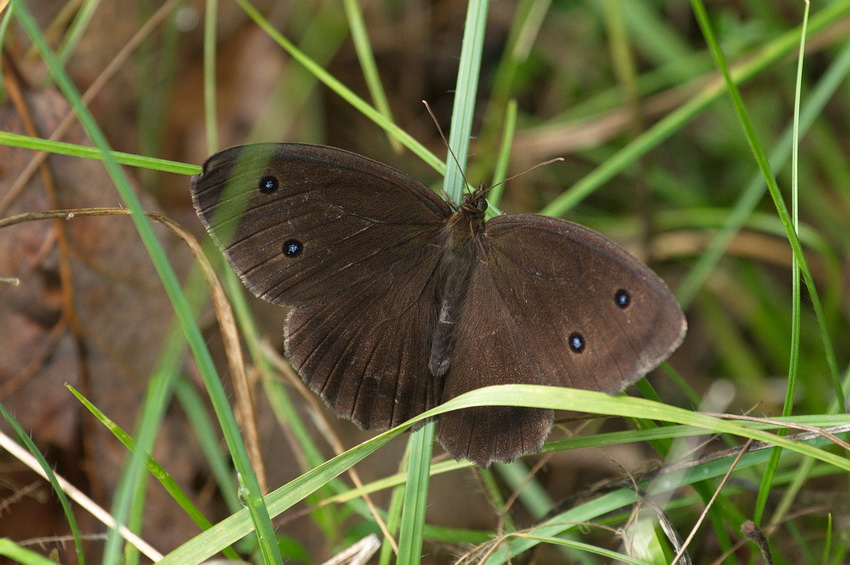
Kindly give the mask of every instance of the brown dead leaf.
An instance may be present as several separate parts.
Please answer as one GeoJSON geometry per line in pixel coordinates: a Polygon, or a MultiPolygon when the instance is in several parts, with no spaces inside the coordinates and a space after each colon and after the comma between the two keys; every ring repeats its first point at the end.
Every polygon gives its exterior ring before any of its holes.
{"type": "MultiPolygon", "coordinates": [[[[71,218],[63,222],[37,221],[10,226],[0,232],[0,274],[20,278],[20,286],[0,286],[0,398],[40,446],[62,451],[60,471],[68,475],[108,508],[127,450],[77,402],[63,384],[67,382],[82,391],[91,401],[130,433],[173,315],[169,301],[129,217],[71,218]],[[70,267],[67,279],[61,272],[63,260],[70,267]]],[[[96,161],[53,155],[46,159],[47,170],[33,176],[3,214],[116,205],[120,201],[102,165],[96,161]]],[[[181,413],[167,414],[154,454],[178,482],[189,488],[194,477],[205,471],[197,468],[192,439],[181,424],[181,413]]],[[[149,494],[144,533],[167,551],[198,531],[159,486],[152,486],[149,494]]],[[[60,96],[50,90],[27,94],[26,101],[40,135],[46,137],[69,108],[60,96]]],[[[33,155],[33,151],[0,146],[0,199],[5,201],[12,184],[33,155]]],[[[188,253],[161,225],[154,227],[178,270],[189,263],[188,253]]],[[[18,110],[8,105],[0,108],[0,130],[26,133],[18,110]]],[[[78,127],[62,140],[82,144],[88,143],[78,127]]],[[[82,519],[88,533],[103,531],[101,525],[82,519]]],[[[157,211],[156,203],[140,194],[145,210],[157,211]]],[[[39,531],[35,522],[31,536],[58,534],[55,530],[39,531]]],[[[0,520],[17,520],[14,506],[0,520]]]]}

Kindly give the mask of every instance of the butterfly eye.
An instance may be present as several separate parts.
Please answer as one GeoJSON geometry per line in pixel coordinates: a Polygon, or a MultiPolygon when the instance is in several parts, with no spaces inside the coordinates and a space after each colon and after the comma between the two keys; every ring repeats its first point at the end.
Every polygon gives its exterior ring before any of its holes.
{"type": "Polygon", "coordinates": [[[294,258],[300,255],[303,251],[304,246],[299,240],[291,239],[286,241],[283,245],[283,252],[286,257],[290,258],[294,258]]]}
{"type": "Polygon", "coordinates": [[[624,289],[620,289],[616,291],[614,298],[616,305],[622,309],[627,308],[631,303],[631,298],[629,293],[624,289]]]}
{"type": "Polygon", "coordinates": [[[266,194],[271,194],[277,191],[279,187],[279,182],[277,178],[273,176],[265,176],[260,179],[258,186],[261,193],[266,194]]]}
{"type": "Polygon", "coordinates": [[[568,338],[568,343],[571,350],[575,353],[581,353],[585,350],[586,344],[584,337],[578,332],[573,332],[568,338]]]}

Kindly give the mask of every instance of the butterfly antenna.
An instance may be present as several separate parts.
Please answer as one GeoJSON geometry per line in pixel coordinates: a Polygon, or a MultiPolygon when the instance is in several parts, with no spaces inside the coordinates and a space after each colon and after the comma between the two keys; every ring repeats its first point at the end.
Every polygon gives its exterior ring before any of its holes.
{"type": "MultiPolygon", "coordinates": [[[[471,184],[465,176],[464,172],[456,156],[452,150],[446,137],[436,117],[427,101],[423,100],[423,102],[452,158],[456,164],[468,188],[471,184]]],[[[496,187],[506,183],[520,176],[530,172],[540,167],[548,165],[557,162],[561,162],[565,160],[561,157],[556,157],[540,163],[538,163],[527,169],[516,174],[510,176],[484,189],[482,193],[486,193],[496,187]]]]}
{"type": "Polygon", "coordinates": [[[494,184],[486,189],[488,191],[496,187],[506,183],[514,179],[532,171],[540,167],[546,166],[556,162],[563,162],[565,158],[561,157],[556,157],[543,162],[538,163],[520,172],[510,176],[494,184]]]}
{"type": "Polygon", "coordinates": [[[461,174],[467,188],[472,185],[465,176],[464,171],[456,156],[452,150],[446,137],[439,123],[428,102],[422,99],[423,103],[438,131],[448,151],[461,174]]]}

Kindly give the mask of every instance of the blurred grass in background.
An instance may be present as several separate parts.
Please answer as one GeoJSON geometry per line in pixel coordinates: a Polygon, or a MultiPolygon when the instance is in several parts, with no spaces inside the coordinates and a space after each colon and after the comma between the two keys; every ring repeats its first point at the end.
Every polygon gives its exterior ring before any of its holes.
{"type": "MultiPolygon", "coordinates": [[[[690,325],[688,338],[669,363],[676,375],[657,370],[639,392],[674,407],[759,416],[780,416],[787,391],[793,324],[799,323],[800,346],[792,413],[817,424],[845,406],[835,395],[834,372],[804,286],[799,321],[793,319],[792,252],[742,127],[690,3],[679,1],[524,1],[490,3],[467,175],[472,184],[499,178],[504,130],[513,127],[508,173],[516,173],[555,156],[566,161],[537,169],[507,183],[499,207],[503,212],[540,211],[588,225],[624,245],[653,266],[683,301],[690,325]]],[[[236,2],[221,2],[214,17],[202,3],[85,3],[27,2],[43,32],[80,91],[88,88],[133,34],[163,15],[89,107],[113,148],[133,154],[198,164],[213,150],[248,141],[300,141],[334,145],[386,162],[438,187],[441,174],[402,147],[398,134],[389,134],[282,49],[236,2]],[[216,55],[204,63],[204,26],[212,23],[217,33],[206,36],[216,55]],[[205,114],[204,96],[215,100],[216,114],[205,114]]],[[[535,525],[562,498],[587,513],[589,525],[562,536],[653,562],[668,562],[674,554],[648,499],[631,530],[627,497],[610,508],[596,501],[598,481],[613,481],[603,491],[620,488],[626,472],[638,475],[669,454],[691,458],[673,445],[680,428],[652,431],[657,422],[633,421],[651,443],[630,445],[621,420],[591,423],[580,437],[555,446],[592,449],[559,452],[538,469],[539,457],[524,458],[523,464],[472,473],[453,463],[438,464],[430,487],[423,562],[442,563],[463,555],[471,563],[483,558],[492,538],[535,525]],[[508,509],[505,500],[522,487],[524,495],[508,509]]],[[[351,36],[356,14],[343,1],[256,2],[254,6],[273,28],[337,81],[365,100],[385,99],[383,124],[392,123],[442,159],[446,148],[420,101],[427,100],[444,128],[450,124],[466,4],[451,1],[361,2],[365,41],[378,73],[369,78],[351,36]]],[[[798,159],[800,236],[822,304],[827,331],[842,379],[849,359],[847,279],[850,244],[850,120],[847,73],[850,62],[850,3],[838,0],[813,5],[801,82],[803,130],[798,159]]],[[[847,554],[848,478],[839,468],[796,453],[787,453],[778,461],[752,460],[733,475],[688,550],[695,562],[747,562],[758,552],[739,532],[743,520],[757,518],[778,562],[844,562],[847,554]],[[775,471],[772,485],[761,480],[775,471]]],[[[804,7],[800,1],[737,1],[706,3],[708,21],[739,85],[745,110],[766,153],[771,155],[778,184],[789,203],[792,183],[789,133],[794,113],[798,47],[804,7]]],[[[362,503],[316,505],[333,495],[345,497],[352,487],[339,481],[330,483],[276,522],[282,555],[290,562],[318,562],[378,528],[362,503]]],[[[293,432],[291,419],[277,427],[270,414],[291,400],[271,376],[255,391],[270,488],[283,484],[331,455],[306,415],[293,432]]],[[[731,461],[697,463],[707,479],[656,500],[681,538],[687,536],[731,461]]],[[[130,171],[168,214],[200,234],[189,203],[188,177],[159,172],[155,163],[130,171]]],[[[6,50],[33,86],[46,74],[40,60],[29,53],[27,37],[12,24],[5,31],[6,50]]],[[[589,563],[609,561],[578,546],[565,550],[550,540],[520,556],[516,545],[501,558],[548,560],[568,558],[589,563]]],[[[395,474],[402,442],[397,441],[357,466],[366,482],[395,474]]],[[[283,312],[252,302],[260,334],[279,344],[283,312]]],[[[237,509],[221,492],[233,486],[201,479],[216,522],[237,509]]],[[[332,420],[348,447],[373,436],[332,420]]],[[[374,502],[392,518],[399,512],[389,493],[375,486],[374,502]]],[[[184,411],[192,394],[178,389],[184,411]]],[[[114,204],[114,193],[104,189],[103,204],[114,204]]],[[[565,531],[575,518],[560,518],[565,531]]],[[[252,363],[264,364],[256,349],[252,363]]]]}

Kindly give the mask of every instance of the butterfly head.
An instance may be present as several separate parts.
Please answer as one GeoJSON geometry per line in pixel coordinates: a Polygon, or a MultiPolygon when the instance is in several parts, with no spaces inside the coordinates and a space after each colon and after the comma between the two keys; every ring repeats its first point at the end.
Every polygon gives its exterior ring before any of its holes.
{"type": "Polygon", "coordinates": [[[479,216],[483,219],[488,208],[488,204],[486,200],[485,196],[490,187],[486,187],[482,184],[473,192],[464,194],[460,207],[460,212],[472,216],[479,216]]]}

